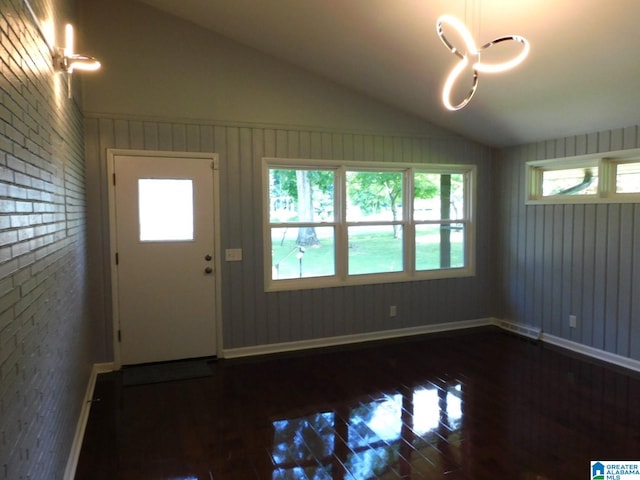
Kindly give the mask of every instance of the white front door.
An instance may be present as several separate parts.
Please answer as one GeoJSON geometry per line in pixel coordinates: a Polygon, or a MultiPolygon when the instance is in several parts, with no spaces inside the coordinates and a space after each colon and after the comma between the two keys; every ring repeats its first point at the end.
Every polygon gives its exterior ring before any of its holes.
{"type": "Polygon", "coordinates": [[[120,365],[127,365],[216,355],[216,306],[214,233],[214,174],[216,157],[131,154],[112,154],[110,159],[113,172],[112,227],[112,239],[114,255],[114,310],[117,346],[120,365]]]}

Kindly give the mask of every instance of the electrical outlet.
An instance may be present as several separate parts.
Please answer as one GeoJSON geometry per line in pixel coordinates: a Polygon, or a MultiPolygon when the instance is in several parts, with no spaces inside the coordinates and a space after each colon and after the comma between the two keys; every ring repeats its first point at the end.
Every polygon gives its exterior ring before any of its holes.
{"type": "Polygon", "coordinates": [[[569,327],[572,328],[576,328],[577,326],[577,319],[576,315],[569,315],[569,327]]]}
{"type": "Polygon", "coordinates": [[[397,309],[395,305],[391,305],[389,308],[389,316],[392,318],[397,316],[397,309]]]}

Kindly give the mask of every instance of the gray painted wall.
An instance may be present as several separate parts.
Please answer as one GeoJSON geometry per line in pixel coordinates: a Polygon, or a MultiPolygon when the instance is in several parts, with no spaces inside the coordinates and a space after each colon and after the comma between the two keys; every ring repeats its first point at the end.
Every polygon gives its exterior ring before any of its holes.
{"type": "Polygon", "coordinates": [[[640,361],[640,204],[562,205],[530,206],[524,205],[525,161],[536,160],[636,148],[640,147],[639,126],[625,128],[554,140],[506,149],[500,152],[497,166],[499,229],[498,251],[501,317],[511,320],[540,327],[546,333],[640,361]],[[578,328],[569,328],[568,317],[572,313],[578,318],[578,328]]]}
{"type": "MultiPolygon", "coordinates": [[[[100,236],[93,237],[91,251],[103,257],[95,266],[103,270],[94,280],[99,284],[91,304],[101,302],[105,315],[105,354],[109,359],[112,351],[109,280],[108,229],[106,154],[106,148],[214,152],[220,154],[221,204],[221,248],[243,248],[243,262],[222,262],[222,300],[224,349],[365,333],[487,317],[492,315],[492,264],[490,255],[478,254],[477,275],[469,278],[286,292],[264,293],[263,278],[261,199],[261,160],[263,156],[274,157],[360,160],[427,163],[473,163],[478,165],[478,182],[483,185],[491,182],[492,155],[490,150],[460,139],[456,141],[413,137],[232,126],[89,117],[86,121],[87,156],[90,205],[101,205],[101,210],[89,218],[93,230],[102,232],[100,236]],[[388,308],[392,304],[397,306],[399,315],[396,319],[388,319],[388,308]]],[[[492,234],[490,209],[492,189],[481,189],[478,196],[478,252],[491,252],[492,234]]]]}
{"type": "MultiPolygon", "coordinates": [[[[87,260],[82,115],[75,100],[67,98],[65,78],[53,71],[49,52],[21,0],[0,0],[0,479],[61,479],[66,466],[93,360],[91,353],[91,325],[87,308],[87,260]]],[[[71,20],[73,1],[42,0],[33,3],[37,16],[50,19],[61,40],[64,22],[71,20]]]]}
{"type": "Polygon", "coordinates": [[[84,1],[85,48],[102,59],[106,68],[96,76],[84,76],[85,94],[89,223],[89,241],[95,256],[91,259],[94,308],[104,334],[99,359],[112,358],[109,280],[105,152],[108,147],[218,152],[221,160],[222,248],[244,248],[244,262],[223,265],[223,346],[230,348],[377,331],[495,315],[540,327],[547,333],[633,358],[640,358],[638,255],[634,255],[640,224],[637,205],[524,206],[524,161],[639,147],[636,127],[510,148],[499,152],[499,161],[492,157],[496,153],[306,72],[136,2],[88,0],[84,1]],[[262,260],[258,165],[262,156],[425,162],[459,162],[479,164],[478,241],[478,276],[465,279],[265,294],[262,288],[262,260]],[[398,304],[400,318],[392,323],[386,316],[388,304],[398,304]],[[578,315],[578,329],[568,329],[568,314],[578,315]]]}
{"type": "MultiPolygon", "coordinates": [[[[221,248],[243,248],[243,262],[222,264],[222,297],[224,349],[372,332],[491,316],[492,310],[492,266],[489,255],[479,256],[476,278],[288,292],[264,294],[262,246],[260,160],[264,156],[408,162],[477,163],[480,183],[491,183],[492,151],[323,79],[136,2],[87,0],[83,2],[84,48],[101,59],[105,69],[96,75],[83,77],[86,124],[86,142],[90,245],[93,312],[101,318],[105,341],[100,351],[101,361],[113,358],[108,242],[106,151],[109,147],[155,150],[215,152],[220,155],[221,189],[221,248]],[[388,317],[389,304],[397,305],[399,316],[392,322],[388,317]]],[[[491,252],[490,189],[482,189],[478,201],[478,251],[491,252]]]]}
{"type": "Polygon", "coordinates": [[[79,33],[78,46],[102,60],[104,66],[97,75],[83,75],[84,93],[83,103],[85,113],[143,116],[162,119],[212,122],[223,125],[248,124],[304,127],[317,130],[343,130],[365,132],[385,132],[445,137],[453,137],[450,133],[313,74],[133,0],[82,0],[83,28],[79,33]]]}

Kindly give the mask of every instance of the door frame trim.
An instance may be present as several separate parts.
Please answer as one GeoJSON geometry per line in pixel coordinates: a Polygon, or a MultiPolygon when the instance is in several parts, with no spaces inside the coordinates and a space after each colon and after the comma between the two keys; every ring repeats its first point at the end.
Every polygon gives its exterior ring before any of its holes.
{"type": "Polygon", "coordinates": [[[219,154],[213,153],[143,150],[129,149],[107,148],[107,183],[109,214],[109,270],[111,279],[112,326],[114,366],[116,370],[122,368],[120,343],[118,339],[119,324],[118,301],[118,283],[116,261],[116,228],[115,187],[113,180],[115,172],[115,158],[119,156],[140,157],[207,159],[212,161],[213,169],[213,188],[214,206],[213,211],[214,241],[215,311],[216,345],[216,354],[220,357],[223,351],[221,289],[221,247],[220,224],[220,191],[219,168],[219,154]]]}

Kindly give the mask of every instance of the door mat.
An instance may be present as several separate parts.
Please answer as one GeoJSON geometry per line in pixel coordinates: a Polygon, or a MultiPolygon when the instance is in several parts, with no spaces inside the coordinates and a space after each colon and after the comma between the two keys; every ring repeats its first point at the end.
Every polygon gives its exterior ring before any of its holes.
{"type": "Polygon", "coordinates": [[[132,366],[124,367],[122,371],[122,376],[123,386],[130,386],[150,384],[206,377],[213,374],[207,360],[200,359],[196,360],[191,360],[132,366]]]}

